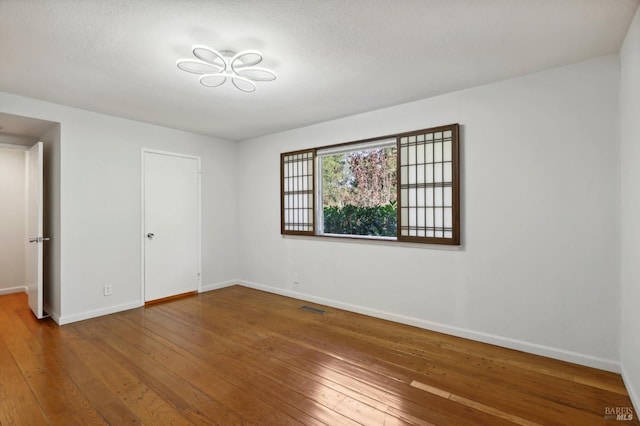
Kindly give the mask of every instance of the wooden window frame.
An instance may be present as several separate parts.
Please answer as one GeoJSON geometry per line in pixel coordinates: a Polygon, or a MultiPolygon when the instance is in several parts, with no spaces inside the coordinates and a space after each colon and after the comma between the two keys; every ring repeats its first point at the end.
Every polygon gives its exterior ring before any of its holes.
{"type": "Polygon", "coordinates": [[[316,158],[316,149],[306,149],[281,154],[280,158],[281,186],[281,234],[296,235],[316,235],[316,200],[316,184],[315,180],[316,174],[315,168],[316,158]],[[311,190],[305,190],[304,193],[310,193],[312,197],[311,210],[311,229],[307,231],[287,229],[287,225],[285,215],[285,196],[291,194],[298,195],[302,192],[298,191],[289,191],[285,192],[285,158],[289,156],[304,155],[310,155],[312,167],[311,172],[311,178],[312,186],[311,190]]]}
{"type": "MultiPolygon", "coordinates": [[[[280,165],[281,169],[281,235],[296,235],[315,236],[327,238],[347,238],[367,240],[384,241],[391,243],[398,242],[457,246],[461,244],[460,213],[460,158],[459,123],[447,125],[360,140],[330,145],[308,149],[281,153],[280,165]],[[317,234],[316,200],[319,191],[316,172],[317,152],[328,149],[353,145],[371,143],[392,138],[396,138],[397,169],[396,174],[397,183],[396,187],[397,195],[397,232],[395,240],[389,237],[381,238],[369,236],[326,234],[317,234]],[[452,189],[452,234],[450,238],[439,237],[413,236],[401,235],[402,223],[401,211],[403,207],[401,193],[402,185],[408,185],[401,182],[401,138],[446,131],[451,131],[451,155],[452,177],[450,185],[452,189]],[[312,230],[308,231],[285,230],[285,176],[284,165],[285,157],[304,153],[311,153],[313,161],[312,172],[313,187],[312,192],[312,211],[313,217],[312,230]]],[[[444,205],[437,207],[444,208],[444,205]]]]}
{"type": "MultiPolygon", "coordinates": [[[[398,232],[397,241],[422,243],[429,244],[452,245],[460,245],[460,170],[459,127],[458,123],[449,125],[408,132],[397,135],[397,151],[398,155],[397,168],[397,177],[398,181],[397,186],[398,212],[397,225],[398,232]],[[451,207],[452,213],[452,234],[451,238],[439,237],[415,236],[403,236],[401,233],[404,225],[402,221],[401,209],[403,208],[402,191],[403,185],[409,185],[401,183],[401,142],[402,138],[420,135],[443,133],[451,130],[452,135],[451,140],[451,155],[452,177],[451,181],[452,195],[452,203],[451,207]]],[[[434,181],[431,187],[435,188],[439,186],[434,181]]],[[[440,163],[443,164],[445,161],[441,159],[440,163]]],[[[443,179],[442,186],[446,185],[443,179]]],[[[435,160],[430,164],[436,164],[435,160]]]]}

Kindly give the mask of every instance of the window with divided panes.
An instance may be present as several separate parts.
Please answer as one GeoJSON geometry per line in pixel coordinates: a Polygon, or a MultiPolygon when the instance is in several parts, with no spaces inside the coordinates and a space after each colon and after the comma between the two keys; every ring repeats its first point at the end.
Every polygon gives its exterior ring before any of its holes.
{"type": "Polygon", "coordinates": [[[454,244],[459,243],[459,231],[458,126],[448,126],[444,127],[398,136],[399,156],[399,224],[398,229],[399,239],[410,241],[422,241],[427,239],[431,242],[445,241],[454,244]]]}
{"type": "Polygon", "coordinates": [[[460,205],[459,124],[444,126],[399,134],[281,154],[281,234],[294,234],[362,238],[380,238],[411,242],[456,245],[460,245],[460,205]],[[323,185],[327,186],[331,183],[332,194],[336,193],[334,184],[326,179],[335,178],[337,169],[343,191],[373,194],[374,188],[362,186],[381,179],[358,179],[362,173],[363,161],[368,161],[373,156],[379,162],[369,168],[392,167],[396,170],[385,171],[386,178],[393,175],[396,180],[392,186],[387,183],[379,187],[386,192],[382,198],[387,205],[348,205],[354,197],[347,195],[344,200],[329,206],[322,203],[323,185]],[[335,219],[336,215],[343,222],[352,225],[372,221],[372,228],[380,229],[381,224],[374,222],[384,220],[384,234],[377,231],[368,232],[366,226],[360,226],[357,233],[334,231],[324,234],[326,221],[335,219]],[[390,186],[396,193],[390,196],[390,186]],[[394,149],[385,148],[390,142],[394,149]],[[396,235],[389,237],[389,229],[396,235]],[[380,216],[378,210],[384,211],[384,215],[380,216]],[[342,154],[337,159],[335,152],[342,154]],[[352,159],[355,164],[348,164],[352,159]]]}
{"type": "Polygon", "coordinates": [[[314,172],[315,150],[308,150],[282,154],[281,155],[281,234],[301,234],[314,235],[314,172]]]}

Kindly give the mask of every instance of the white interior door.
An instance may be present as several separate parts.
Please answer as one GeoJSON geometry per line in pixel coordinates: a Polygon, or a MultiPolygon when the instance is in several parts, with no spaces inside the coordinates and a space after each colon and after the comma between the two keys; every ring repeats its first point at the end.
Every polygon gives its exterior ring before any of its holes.
{"type": "Polygon", "coordinates": [[[26,258],[26,275],[29,306],[37,318],[43,318],[43,242],[49,238],[43,238],[43,143],[39,142],[27,151],[27,236],[28,240],[26,258]]]}
{"type": "Polygon", "coordinates": [[[144,151],[144,224],[143,228],[144,252],[144,301],[150,301],[198,290],[199,286],[200,244],[200,202],[199,159],[195,157],[144,151]]]}

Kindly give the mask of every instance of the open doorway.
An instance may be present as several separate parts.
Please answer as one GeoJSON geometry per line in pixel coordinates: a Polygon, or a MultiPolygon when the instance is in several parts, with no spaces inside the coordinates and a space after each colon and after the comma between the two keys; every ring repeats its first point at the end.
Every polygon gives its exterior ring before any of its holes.
{"type": "Polygon", "coordinates": [[[26,244],[24,238],[26,234],[26,153],[27,147],[5,144],[1,144],[0,149],[0,198],[1,202],[0,213],[0,295],[22,291],[26,291],[25,262],[26,244]]]}
{"type": "Polygon", "coordinates": [[[60,124],[55,122],[8,114],[0,113],[0,295],[25,291],[29,298],[29,304],[36,317],[43,318],[51,306],[59,308],[59,283],[58,274],[59,244],[52,247],[44,238],[53,238],[59,228],[56,223],[59,219],[59,170],[60,124]]]}

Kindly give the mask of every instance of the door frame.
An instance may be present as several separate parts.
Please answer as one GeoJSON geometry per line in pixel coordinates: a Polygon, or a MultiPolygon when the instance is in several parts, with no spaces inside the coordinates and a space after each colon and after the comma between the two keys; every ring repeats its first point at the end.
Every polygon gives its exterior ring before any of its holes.
{"type": "Polygon", "coordinates": [[[149,153],[184,158],[193,159],[197,161],[197,169],[198,177],[197,181],[198,203],[198,249],[198,257],[197,261],[198,267],[198,293],[202,292],[202,182],[201,157],[192,155],[142,147],[141,152],[141,218],[140,223],[141,277],[140,307],[145,305],[145,288],[146,284],[145,273],[145,266],[146,262],[145,255],[145,237],[144,233],[145,229],[145,154],[149,153]]]}

